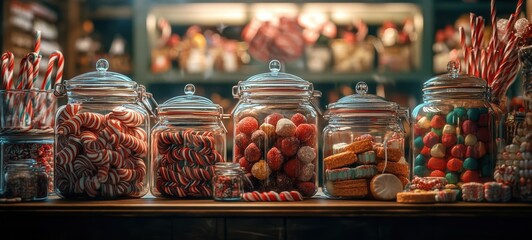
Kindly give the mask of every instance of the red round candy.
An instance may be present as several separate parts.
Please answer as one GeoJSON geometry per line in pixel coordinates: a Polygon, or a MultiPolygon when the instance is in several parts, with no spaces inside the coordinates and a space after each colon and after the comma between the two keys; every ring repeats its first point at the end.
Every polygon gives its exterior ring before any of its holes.
{"type": "Polygon", "coordinates": [[[430,124],[432,128],[436,128],[438,129],[443,128],[443,127],[446,123],[445,118],[440,115],[434,115],[431,120],[431,122],[430,124]]]}
{"type": "Polygon", "coordinates": [[[436,133],[432,132],[428,132],[423,138],[424,145],[430,148],[434,145],[438,143],[439,143],[439,137],[436,133]]]}
{"type": "Polygon", "coordinates": [[[276,126],[277,122],[282,118],[284,118],[284,116],[282,114],[278,113],[273,113],[269,115],[264,119],[264,122],[270,124],[274,126],[276,126]]]}
{"type": "Polygon", "coordinates": [[[237,124],[237,131],[243,133],[245,133],[251,135],[253,132],[254,131],[258,129],[259,125],[257,120],[253,117],[248,116],[240,120],[237,124]]]}
{"type": "Polygon", "coordinates": [[[301,182],[297,184],[297,188],[303,197],[312,197],[316,192],[316,185],[312,182],[301,182]]]}
{"type": "Polygon", "coordinates": [[[485,143],[489,142],[490,136],[488,135],[490,135],[489,131],[487,127],[481,127],[479,128],[478,129],[477,135],[477,140],[485,143]]]}
{"type": "Polygon", "coordinates": [[[424,156],[430,156],[431,154],[430,152],[431,150],[432,149],[426,146],[424,146],[420,152],[420,154],[422,154],[424,156]]]}
{"type": "Polygon", "coordinates": [[[283,163],[284,159],[283,155],[282,154],[278,148],[274,147],[270,149],[267,154],[267,162],[270,168],[274,171],[278,171],[281,167],[283,163]]]}
{"type": "Polygon", "coordinates": [[[474,146],[467,146],[465,155],[466,159],[468,157],[474,158],[478,158],[477,156],[477,152],[475,150],[474,146]]]}
{"type": "Polygon", "coordinates": [[[470,170],[466,170],[461,176],[461,180],[465,183],[472,182],[480,182],[480,179],[478,171],[470,170]]]}
{"type": "Polygon", "coordinates": [[[307,146],[316,147],[317,142],[317,138],[316,137],[312,137],[310,138],[306,141],[302,143],[302,146],[307,146]]]}
{"type": "Polygon", "coordinates": [[[300,173],[301,162],[296,158],[293,158],[285,163],[283,167],[283,172],[284,170],[285,174],[294,179],[298,177],[300,173]]]}
{"type": "Polygon", "coordinates": [[[427,163],[427,167],[431,170],[438,170],[445,171],[446,167],[446,163],[445,159],[441,158],[431,157],[427,163]]]}
{"type": "Polygon", "coordinates": [[[447,163],[447,169],[448,171],[457,172],[462,170],[463,162],[463,161],[457,158],[451,158],[447,163]]]}
{"type": "Polygon", "coordinates": [[[307,123],[307,119],[306,118],[303,114],[299,113],[294,114],[291,118],[291,121],[297,126],[301,125],[299,124],[307,123]]]}
{"type": "Polygon", "coordinates": [[[244,152],[244,155],[247,161],[251,162],[255,162],[261,159],[262,155],[260,150],[256,144],[252,143],[248,145],[244,152]]]}
{"type": "Polygon", "coordinates": [[[415,137],[419,136],[423,136],[427,131],[427,129],[424,129],[420,127],[416,122],[414,125],[414,135],[415,137]]]}
{"type": "Polygon", "coordinates": [[[430,177],[445,177],[446,173],[445,175],[445,172],[439,170],[435,170],[430,173],[430,177]]]}
{"type": "Polygon", "coordinates": [[[281,151],[284,156],[289,157],[294,156],[297,152],[300,146],[300,141],[295,137],[287,137],[289,138],[284,138],[281,142],[281,151]]]}
{"type": "Polygon", "coordinates": [[[249,135],[242,132],[235,136],[235,143],[239,148],[244,149],[248,146],[251,141],[251,139],[249,135]]]}
{"type": "Polygon", "coordinates": [[[474,121],[470,120],[465,120],[462,125],[462,131],[464,135],[471,134],[476,134],[476,133],[478,130],[477,124],[474,121]]]}
{"type": "Polygon", "coordinates": [[[317,129],[313,126],[315,125],[309,124],[304,123],[297,126],[296,130],[295,135],[299,140],[301,142],[305,142],[309,140],[311,138],[315,136],[315,129],[317,129]]]}
{"type": "Polygon", "coordinates": [[[457,143],[457,138],[455,134],[443,134],[442,137],[442,144],[446,147],[450,147],[457,143]]]}
{"type": "Polygon", "coordinates": [[[252,164],[245,159],[245,157],[241,157],[239,160],[240,167],[244,168],[246,172],[247,173],[251,172],[252,164]]]}
{"type": "Polygon", "coordinates": [[[456,158],[464,159],[466,155],[466,146],[463,144],[457,144],[451,148],[451,156],[455,157],[456,158]]]}

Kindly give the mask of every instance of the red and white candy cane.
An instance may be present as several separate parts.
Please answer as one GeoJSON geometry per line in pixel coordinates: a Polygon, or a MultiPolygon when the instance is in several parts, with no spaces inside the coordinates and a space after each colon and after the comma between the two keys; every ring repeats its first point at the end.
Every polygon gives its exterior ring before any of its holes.
{"type": "Polygon", "coordinates": [[[203,183],[202,184],[192,185],[187,188],[188,192],[188,195],[198,197],[211,197],[213,194],[213,188],[203,183]]]}
{"type": "Polygon", "coordinates": [[[61,110],[60,111],[57,120],[59,125],[60,124],[62,123],[66,120],[73,118],[79,111],[81,107],[81,105],[79,104],[68,104],[61,110]]]}
{"type": "Polygon", "coordinates": [[[102,129],[104,116],[102,114],[90,112],[83,112],[78,114],[72,118],[65,121],[58,126],[57,132],[62,135],[66,135],[72,133],[76,135],[80,135],[81,127],[90,128],[88,129],[98,130],[102,129]]]}
{"type": "Polygon", "coordinates": [[[142,181],[146,175],[146,167],[143,160],[139,158],[135,160],[135,169],[119,168],[116,170],[121,180],[126,181],[134,181],[132,180],[142,181]]]}
{"type": "Polygon", "coordinates": [[[8,85],[11,85],[13,80],[14,62],[14,54],[8,51],[3,54],[2,55],[1,59],[2,63],[1,68],[1,77],[3,78],[2,83],[2,90],[9,90],[8,85]]]}
{"type": "Polygon", "coordinates": [[[56,164],[61,165],[65,165],[71,163],[76,157],[80,151],[81,147],[78,142],[70,141],[70,144],[67,145],[62,148],[57,155],[56,160],[56,164]]]}
{"type": "Polygon", "coordinates": [[[166,182],[162,180],[157,180],[157,181],[156,185],[158,190],[162,193],[167,195],[179,197],[184,198],[182,197],[187,197],[187,193],[184,187],[181,187],[178,183],[172,182],[166,182]]]}
{"type": "Polygon", "coordinates": [[[157,174],[160,179],[165,182],[169,182],[178,184],[179,186],[184,187],[189,184],[190,180],[191,179],[187,178],[184,174],[179,174],[179,172],[174,169],[163,167],[159,167],[157,171],[157,174]]]}
{"type": "Polygon", "coordinates": [[[270,201],[268,202],[277,201],[301,201],[303,200],[303,196],[297,191],[285,191],[278,193],[273,191],[267,192],[262,192],[255,191],[251,192],[243,193],[242,198],[246,201],[250,201],[254,202],[261,201],[270,201]]]}
{"type": "Polygon", "coordinates": [[[197,152],[189,148],[176,148],[171,151],[171,152],[167,154],[167,157],[172,158],[176,160],[184,160],[192,164],[196,164],[202,166],[206,166],[215,164],[217,162],[224,162],[223,158],[220,153],[216,152],[212,152],[214,153],[210,155],[204,155],[197,152]]]}
{"type": "Polygon", "coordinates": [[[85,151],[92,152],[98,152],[98,151],[103,149],[105,146],[104,140],[101,138],[95,133],[91,131],[86,131],[86,130],[81,132],[80,136],[80,140],[84,147],[85,151]]]}
{"type": "Polygon", "coordinates": [[[49,90],[51,89],[62,81],[64,65],[64,59],[63,54],[59,51],[54,51],[50,56],[45,75],[41,85],[41,90],[49,90]],[[53,71],[53,67],[55,63],[57,63],[57,67],[56,76],[53,86],[51,79],[53,71]]]}
{"type": "Polygon", "coordinates": [[[108,117],[112,119],[116,119],[120,121],[125,125],[129,127],[137,127],[143,124],[145,120],[145,116],[136,111],[120,106],[112,110],[108,117]]]}
{"type": "Polygon", "coordinates": [[[93,172],[97,171],[97,169],[87,157],[83,155],[77,155],[74,161],[73,160],[73,165],[75,172],[76,176],[91,176],[93,172]]]}

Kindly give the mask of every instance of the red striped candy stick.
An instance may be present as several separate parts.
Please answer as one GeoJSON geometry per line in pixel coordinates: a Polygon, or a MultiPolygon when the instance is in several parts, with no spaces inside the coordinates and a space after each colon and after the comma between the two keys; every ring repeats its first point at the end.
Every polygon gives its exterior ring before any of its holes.
{"type": "Polygon", "coordinates": [[[0,89],[7,90],[8,83],[12,81],[14,66],[14,54],[8,51],[2,55],[2,58],[1,75],[3,78],[2,84],[2,88],[0,89]]]}
{"type": "Polygon", "coordinates": [[[40,55],[41,41],[41,31],[37,30],[35,34],[35,39],[34,48],[33,52],[35,52],[37,56],[33,64],[33,82],[35,82],[38,78],[40,67],[39,67],[42,56],[40,55]]]}
{"type": "Polygon", "coordinates": [[[50,56],[50,57],[45,75],[41,86],[41,90],[48,90],[55,86],[55,85],[60,83],[62,81],[64,65],[64,59],[63,54],[59,51],[55,50],[50,56]],[[57,67],[56,76],[54,83],[52,87],[51,79],[54,63],[57,63],[57,67]]]}

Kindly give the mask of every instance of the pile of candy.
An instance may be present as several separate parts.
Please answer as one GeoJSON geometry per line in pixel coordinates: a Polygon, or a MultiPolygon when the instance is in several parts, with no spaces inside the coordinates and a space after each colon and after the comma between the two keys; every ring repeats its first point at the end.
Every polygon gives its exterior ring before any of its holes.
{"type": "Polygon", "coordinates": [[[3,145],[4,150],[2,150],[4,154],[3,159],[4,161],[3,166],[7,166],[9,161],[25,159],[34,159],[39,165],[43,167],[49,179],[48,192],[54,192],[53,183],[53,170],[54,166],[53,161],[54,158],[53,153],[53,140],[51,139],[49,140],[26,141],[20,143],[16,142],[12,143],[7,143],[3,145]]]}

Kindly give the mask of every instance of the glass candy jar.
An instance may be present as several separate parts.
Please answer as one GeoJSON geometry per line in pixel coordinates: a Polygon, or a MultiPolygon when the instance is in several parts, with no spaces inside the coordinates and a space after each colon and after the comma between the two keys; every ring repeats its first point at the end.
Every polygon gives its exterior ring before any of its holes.
{"type": "Polygon", "coordinates": [[[158,107],[158,121],[152,130],[151,168],[152,180],[151,191],[154,196],[172,198],[198,197],[209,198],[213,196],[212,180],[215,170],[215,165],[220,162],[225,162],[226,156],[226,129],[222,123],[223,109],[208,99],[194,94],[195,86],[188,83],[185,87],[185,95],[172,98],[158,107]]]}
{"type": "Polygon", "coordinates": [[[488,181],[492,179],[495,166],[496,147],[495,149],[496,122],[500,118],[489,103],[489,88],[484,80],[471,76],[459,74],[458,65],[452,60],[448,65],[448,73],[437,76],[425,82],[423,86],[423,102],[414,109],[412,115],[412,160],[413,178],[420,177],[445,178],[447,183],[453,184],[488,181]]]}
{"type": "Polygon", "coordinates": [[[97,71],[83,74],[66,81],[62,84],[56,86],[56,95],[60,96],[67,95],[68,103],[57,110],[55,122],[55,172],[54,176],[56,192],[60,197],[70,199],[102,199],[135,198],[144,196],[148,191],[148,180],[147,171],[149,138],[148,113],[144,105],[145,89],[124,75],[107,71],[109,66],[106,60],[97,60],[96,67],[97,71]]]}
{"type": "Polygon", "coordinates": [[[238,201],[242,199],[243,185],[242,186],[243,181],[242,176],[243,178],[242,170],[239,164],[240,163],[222,162],[215,164],[215,175],[213,179],[213,194],[214,200],[221,201],[238,201]]]}
{"type": "Polygon", "coordinates": [[[240,99],[232,112],[234,125],[233,160],[239,163],[245,170],[251,184],[246,190],[267,191],[273,191],[277,192],[295,190],[299,191],[305,197],[312,197],[317,192],[317,158],[318,136],[317,127],[320,110],[312,100],[316,97],[322,96],[320,92],[314,90],[312,84],[294,75],[280,72],[281,66],[279,61],[274,60],[270,62],[270,72],[253,76],[233,87],[233,96],[240,99]]]}
{"type": "Polygon", "coordinates": [[[403,190],[408,181],[408,165],[405,158],[404,141],[405,136],[400,117],[405,114],[404,109],[400,110],[398,104],[388,101],[375,95],[367,94],[368,87],[366,83],[360,81],[356,86],[356,94],[344,97],[337,102],[329,104],[323,118],[328,120],[328,124],[323,130],[323,191],[329,198],[363,198],[369,196],[381,200],[390,200],[395,198],[395,194],[403,190]]]}
{"type": "Polygon", "coordinates": [[[5,175],[5,180],[6,190],[4,196],[5,198],[10,200],[14,199],[17,201],[31,201],[46,200],[48,196],[48,184],[49,186],[48,176],[45,171],[45,168],[32,159],[23,159],[19,160],[13,160],[8,163],[5,175]]]}

